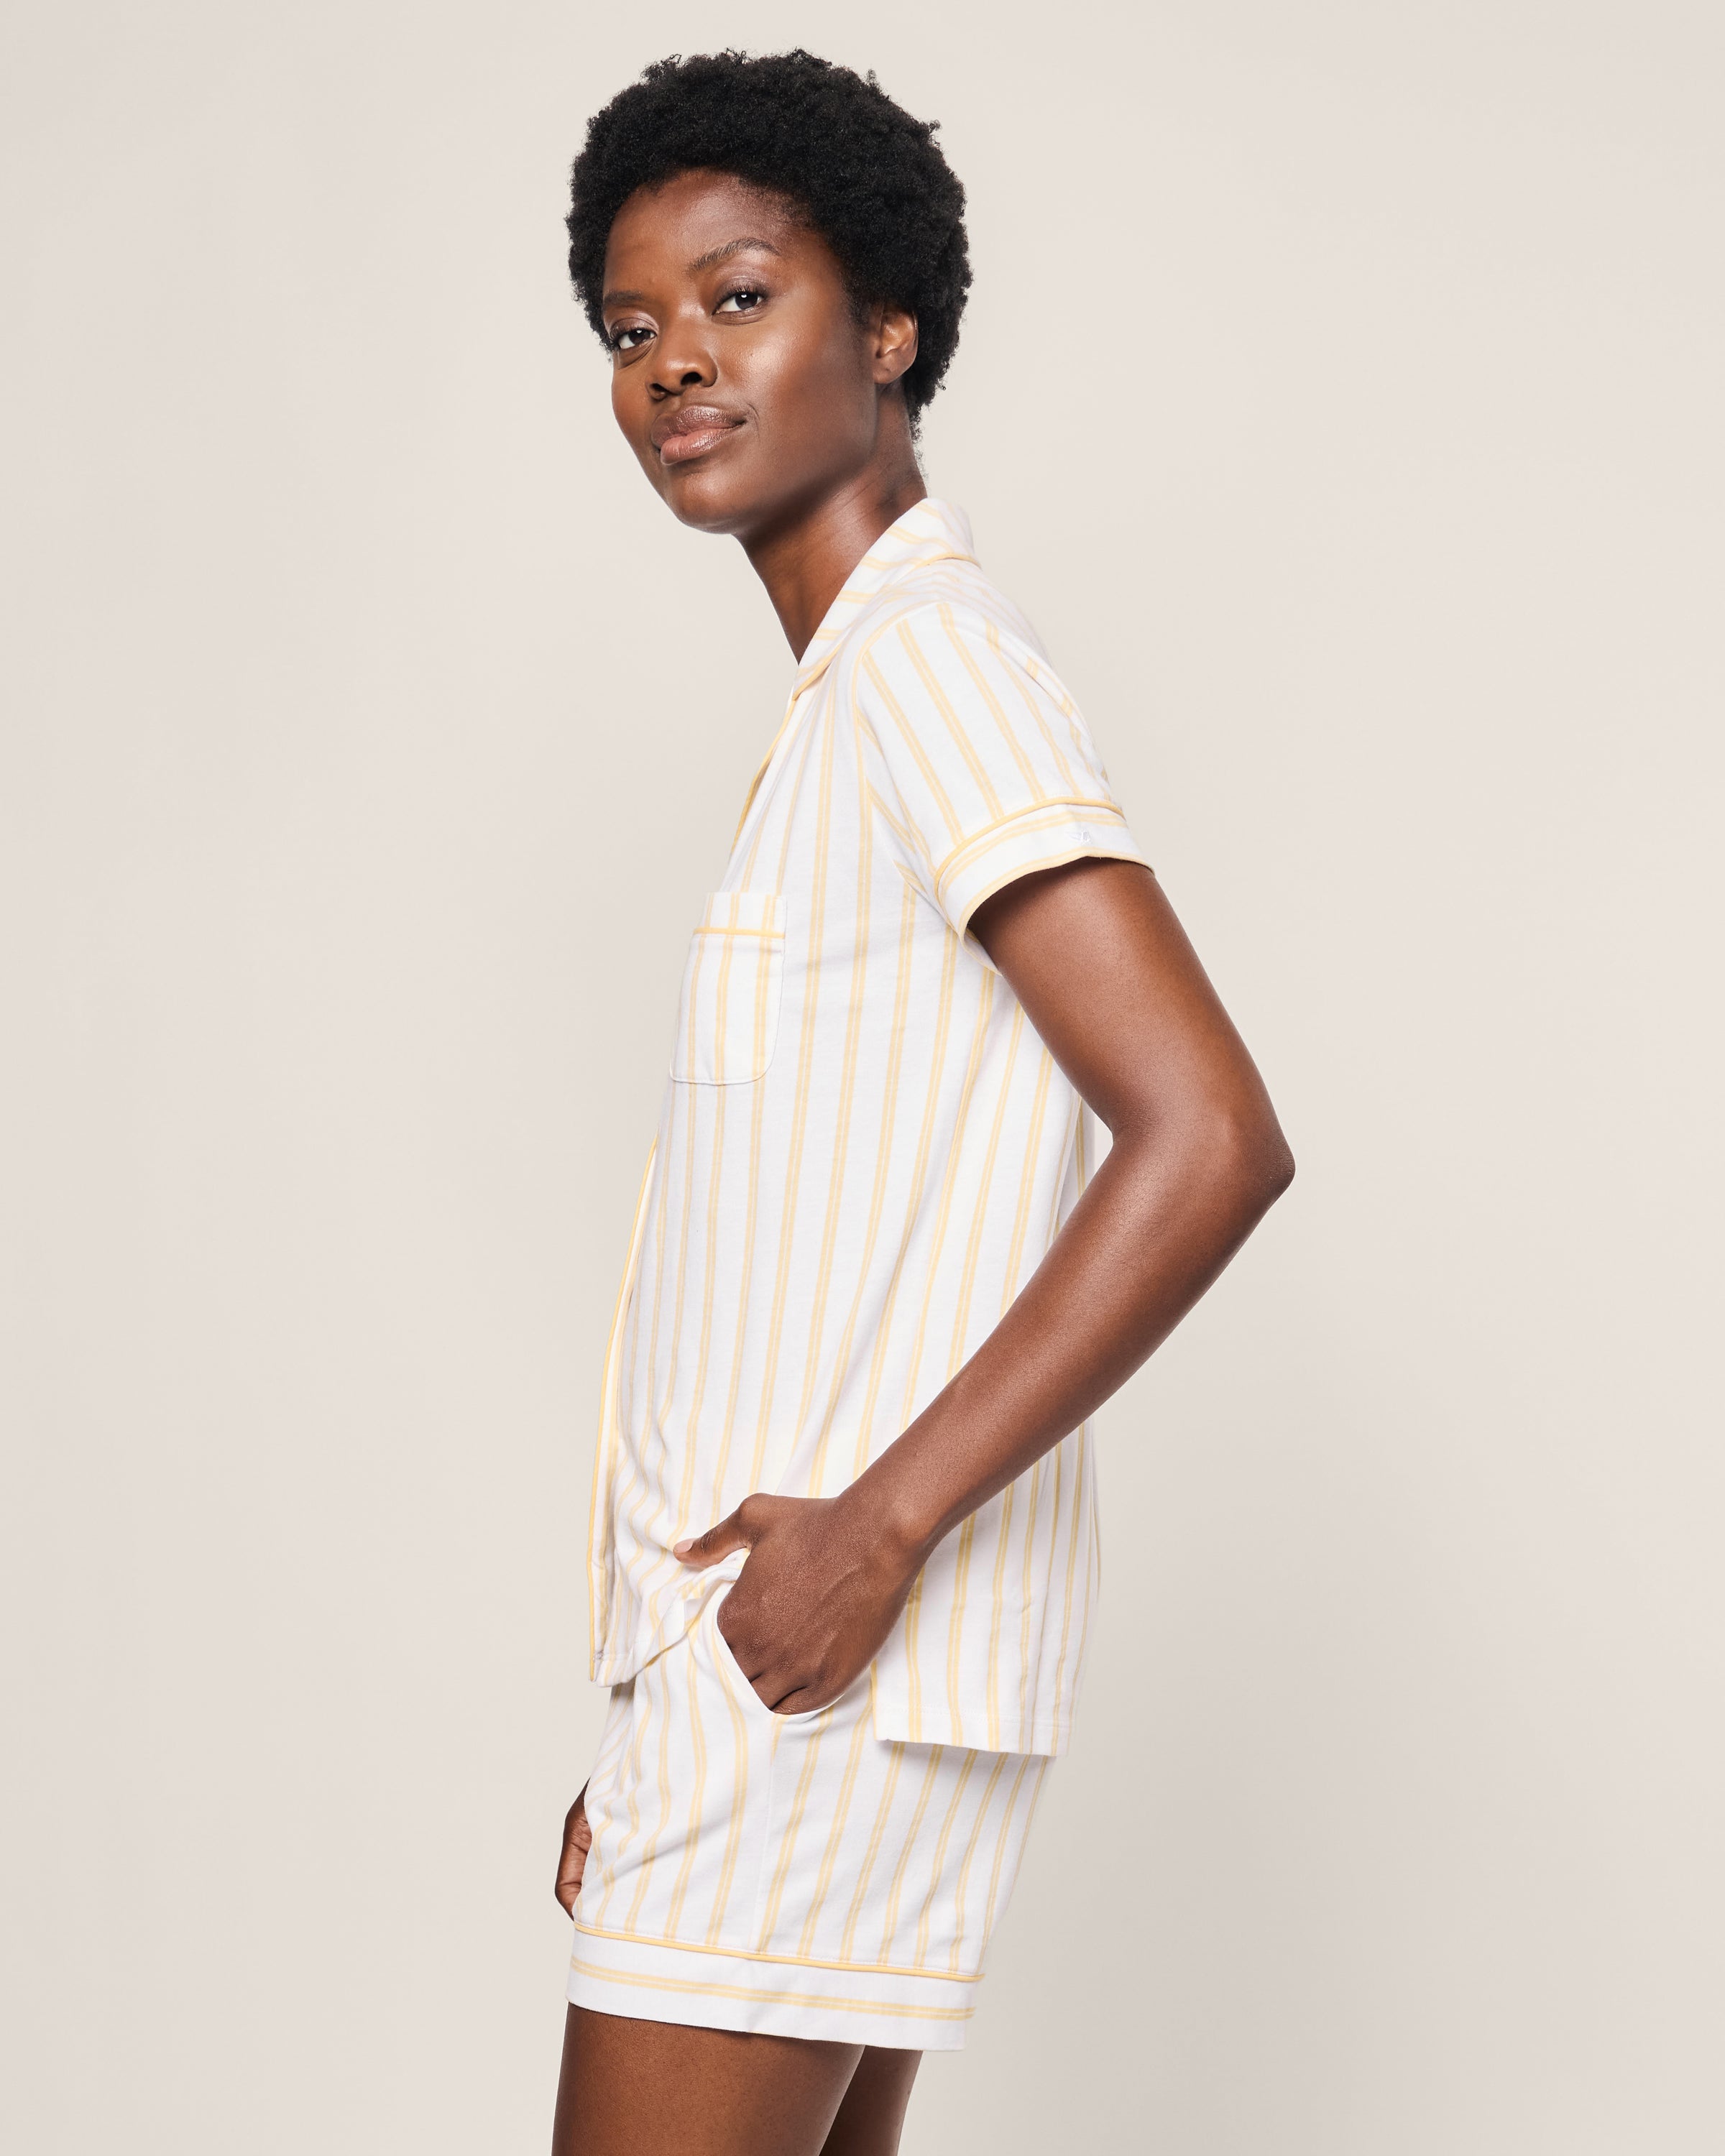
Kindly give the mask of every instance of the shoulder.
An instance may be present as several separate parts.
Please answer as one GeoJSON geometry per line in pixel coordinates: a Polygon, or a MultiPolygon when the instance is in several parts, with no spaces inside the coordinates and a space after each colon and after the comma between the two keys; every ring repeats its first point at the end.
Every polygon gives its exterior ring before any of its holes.
{"type": "Polygon", "coordinates": [[[949,677],[961,688],[968,680],[979,691],[983,681],[1017,676],[1065,701],[1045,649],[1026,616],[972,564],[942,565],[942,573],[924,575],[911,586],[883,594],[851,625],[836,656],[839,672],[851,694],[867,709],[882,692],[901,680],[928,687],[949,677]]]}

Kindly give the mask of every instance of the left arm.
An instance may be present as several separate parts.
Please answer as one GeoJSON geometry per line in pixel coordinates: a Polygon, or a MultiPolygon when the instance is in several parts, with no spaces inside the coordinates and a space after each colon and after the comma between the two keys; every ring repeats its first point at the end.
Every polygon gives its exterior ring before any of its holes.
{"type": "Polygon", "coordinates": [[[726,1641],[765,1704],[783,1712],[810,1710],[835,1699],[878,1653],[934,1547],[953,1528],[1077,1427],[1132,1373],[1206,1291],[1292,1177],[1293,1162],[1259,1075],[1153,874],[1133,862],[1087,860],[1022,877],[985,902],[970,924],[1056,1062],[1112,1135],[1111,1148],[1032,1277],[983,1343],[908,1428],[839,1496],[824,1500],[752,1495],[724,1522],[676,1548],[685,1563],[704,1567],[743,1547],[752,1554],[720,1612],[726,1641]]]}

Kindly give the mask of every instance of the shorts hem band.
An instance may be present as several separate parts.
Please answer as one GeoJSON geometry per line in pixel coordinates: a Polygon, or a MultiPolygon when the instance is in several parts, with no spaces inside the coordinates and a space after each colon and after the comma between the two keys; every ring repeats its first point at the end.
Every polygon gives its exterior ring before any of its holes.
{"type": "Polygon", "coordinates": [[[893,1964],[852,1962],[756,1949],[743,1949],[658,1938],[644,1934],[613,1930],[575,1920],[574,1931],[590,1938],[617,1942],[629,1947],[659,1947],[675,1953],[834,1972],[843,1976],[884,1976],[945,1984],[973,1984],[982,1981],[982,1973],[968,1973],[893,1964]]]}
{"type": "Polygon", "coordinates": [[[595,1931],[578,1926],[568,1980],[567,1998],[577,2005],[628,2018],[916,2050],[958,2050],[973,2012],[977,1978],[899,1968],[846,1964],[684,1945],[595,1931]]]}

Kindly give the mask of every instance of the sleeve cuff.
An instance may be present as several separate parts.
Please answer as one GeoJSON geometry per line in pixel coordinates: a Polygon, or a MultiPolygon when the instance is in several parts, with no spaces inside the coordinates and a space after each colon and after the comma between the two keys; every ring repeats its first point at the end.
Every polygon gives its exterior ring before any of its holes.
{"type": "Polygon", "coordinates": [[[1116,859],[1150,865],[1130,834],[1122,811],[1110,800],[1074,800],[1032,803],[963,841],[948,854],[935,874],[935,896],[943,911],[961,932],[967,932],[972,914],[988,898],[1019,877],[1085,858],[1116,859]]]}

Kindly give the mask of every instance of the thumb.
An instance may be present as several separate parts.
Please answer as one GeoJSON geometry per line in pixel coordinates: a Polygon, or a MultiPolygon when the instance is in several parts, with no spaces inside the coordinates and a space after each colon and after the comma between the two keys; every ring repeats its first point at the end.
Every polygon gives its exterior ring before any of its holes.
{"type": "Polygon", "coordinates": [[[742,1524],[742,1507],[698,1537],[687,1537],[673,1544],[673,1554],[687,1565],[698,1568],[713,1564],[738,1549],[752,1549],[755,1534],[742,1524]]]}
{"type": "Polygon", "coordinates": [[[593,1839],[593,1832],[585,1811],[585,1784],[565,1818],[563,1842],[557,1871],[555,1890],[556,1898],[566,1912],[572,1917],[593,1839]]]}

